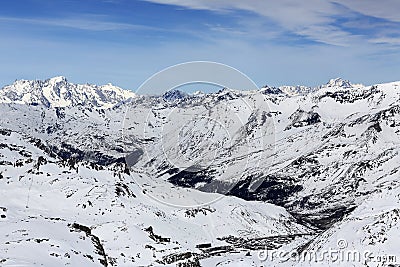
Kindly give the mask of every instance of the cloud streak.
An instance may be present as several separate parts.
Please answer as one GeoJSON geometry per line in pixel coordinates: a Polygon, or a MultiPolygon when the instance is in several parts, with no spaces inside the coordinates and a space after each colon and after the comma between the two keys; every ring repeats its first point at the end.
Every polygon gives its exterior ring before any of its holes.
{"type": "Polygon", "coordinates": [[[396,0],[382,0],[378,1],[374,0],[335,0],[331,2],[340,4],[356,12],[360,13],[364,15],[383,19],[394,22],[400,22],[400,1],[396,0]]]}
{"type": "Polygon", "coordinates": [[[400,45],[400,37],[397,38],[393,37],[384,37],[380,38],[372,39],[370,41],[371,43],[380,44],[398,45],[400,45]]]}
{"type": "MultiPolygon", "coordinates": [[[[225,12],[233,10],[242,10],[252,12],[268,19],[276,23],[285,30],[290,32],[317,42],[340,46],[346,46],[362,41],[362,36],[348,30],[343,27],[337,22],[338,18],[349,18],[355,14],[374,17],[393,22],[400,22],[400,2],[397,0],[384,0],[380,1],[370,0],[334,0],[330,1],[322,0],[311,0],[307,1],[289,0],[282,0],[278,1],[270,0],[255,0],[251,1],[231,0],[210,1],[206,0],[145,0],[155,3],[181,6],[190,9],[208,10],[218,12],[225,12]]],[[[374,25],[363,25],[362,28],[368,26],[372,29],[374,25]]]]}
{"type": "Polygon", "coordinates": [[[60,27],[71,28],[80,30],[93,31],[105,31],[128,30],[159,30],[156,28],[144,25],[133,24],[108,21],[103,18],[106,16],[93,16],[95,15],[85,16],[84,15],[77,18],[30,18],[8,17],[0,17],[0,22],[18,23],[25,24],[44,25],[42,26],[60,27]]]}

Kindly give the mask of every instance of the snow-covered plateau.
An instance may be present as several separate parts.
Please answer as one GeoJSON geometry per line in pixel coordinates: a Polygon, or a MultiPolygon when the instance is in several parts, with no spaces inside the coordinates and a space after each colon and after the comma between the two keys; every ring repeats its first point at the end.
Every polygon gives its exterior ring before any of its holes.
{"type": "Polygon", "coordinates": [[[400,82],[363,86],[338,78],[316,88],[302,86],[264,87],[255,91],[224,89],[218,92],[189,94],[177,91],[170,91],[161,96],[141,95],[109,84],[104,86],[71,84],[62,76],[42,81],[20,80],[0,90],[0,266],[344,266],[400,266],[400,82]]]}

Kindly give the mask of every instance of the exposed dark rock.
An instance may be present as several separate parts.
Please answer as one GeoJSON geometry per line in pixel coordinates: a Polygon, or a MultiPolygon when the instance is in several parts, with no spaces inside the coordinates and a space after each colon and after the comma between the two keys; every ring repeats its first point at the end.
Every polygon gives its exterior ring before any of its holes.
{"type": "Polygon", "coordinates": [[[193,170],[183,170],[175,174],[168,179],[168,181],[175,185],[176,185],[184,187],[193,187],[197,184],[200,183],[209,183],[213,180],[211,176],[212,172],[214,171],[205,170],[201,170],[197,171],[193,170]]]}
{"type": "Polygon", "coordinates": [[[288,119],[292,120],[291,124],[286,127],[285,130],[289,130],[293,127],[297,128],[311,125],[316,124],[321,122],[321,118],[319,114],[313,111],[309,111],[307,112],[303,110],[299,109],[298,108],[288,119]]]}
{"type": "Polygon", "coordinates": [[[334,208],[327,209],[323,210],[318,213],[300,213],[290,212],[292,216],[296,218],[299,223],[306,225],[308,224],[316,227],[319,229],[324,230],[328,229],[335,223],[341,220],[348,214],[352,212],[357,206],[352,205],[347,206],[341,206],[334,208]]]}
{"type": "Polygon", "coordinates": [[[0,135],[9,136],[11,135],[11,130],[5,129],[0,129],[0,135]]]}
{"type": "Polygon", "coordinates": [[[157,242],[161,242],[159,243],[166,242],[170,242],[170,238],[166,238],[156,234],[153,232],[153,228],[154,227],[150,226],[149,227],[144,229],[148,234],[149,232],[149,237],[153,240],[157,242]]]}
{"type": "Polygon", "coordinates": [[[200,244],[196,245],[196,248],[202,249],[206,248],[210,248],[211,247],[211,243],[203,243],[205,244],[200,244]]]}
{"type": "Polygon", "coordinates": [[[99,262],[104,266],[107,267],[108,265],[107,256],[99,238],[93,234],[92,233],[90,228],[86,226],[76,223],[75,223],[67,225],[71,228],[71,231],[80,231],[85,232],[86,236],[90,238],[95,248],[96,252],[101,258],[99,258],[99,262]]]}
{"type": "Polygon", "coordinates": [[[165,92],[163,96],[163,99],[167,101],[176,101],[174,100],[184,99],[188,97],[188,94],[185,93],[181,91],[177,90],[171,90],[166,92],[165,92]]]}
{"type": "Polygon", "coordinates": [[[121,182],[117,182],[119,183],[116,183],[115,194],[116,192],[117,196],[123,196],[132,197],[136,198],[136,197],[132,192],[129,187],[129,186],[121,182]]]}
{"type": "Polygon", "coordinates": [[[261,88],[261,92],[264,94],[272,94],[276,95],[279,94],[283,94],[283,91],[280,89],[276,87],[264,86],[265,87],[261,88]]]}
{"type": "Polygon", "coordinates": [[[351,90],[340,90],[333,92],[327,92],[319,97],[319,101],[320,100],[327,97],[334,99],[336,102],[343,103],[353,103],[356,101],[366,99],[371,96],[377,93],[379,91],[375,88],[371,88],[370,90],[361,91],[357,90],[349,89],[351,90]]]}
{"type": "Polygon", "coordinates": [[[288,177],[282,177],[275,175],[270,174],[262,177],[262,181],[259,185],[254,191],[250,189],[250,183],[256,179],[260,179],[260,177],[249,176],[242,180],[236,183],[233,188],[229,191],[228,195],[236,196],[246,200],[260,200],[269,202],[278,205],[283,205],[290,196],[297,192],[301,191],[303,188],[302,186],[297,184],[292,178],[288,177]]]}
{"type": "Polygon", "coordinates": [[[212,213],[216,210],[209,207],[200,207],[202,208],[197,208],[187,209],[185,212],[185,216],[190,217],[195,217],[198,213],[202,213],[203,215],[207,215],[208,213],[212,213]]]}
{"type": "Polygon", "coordinates": [[[128,167],[131,167],[135,165],[140,159],[144,153],[142,149],[139,148],[135,150],[128,154],[125,158],[126,164],[127,162],[128,167]]]}

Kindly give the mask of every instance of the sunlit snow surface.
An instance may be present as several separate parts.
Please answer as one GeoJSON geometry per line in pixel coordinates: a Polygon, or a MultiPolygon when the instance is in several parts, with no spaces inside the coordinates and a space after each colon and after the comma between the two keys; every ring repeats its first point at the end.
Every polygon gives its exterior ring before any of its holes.
{"type": "Polygon", "coordinates": [[[393,265],[400,262],[399,247],[400,197],[399,180],[400,82],[370,86],[354,85],[338,79],[318,88],[295,87],[267,88],[249,92],[227,89],[214,94],[188,95],[174,100],[140,96],[113,86],[75,85],[69,83],[62,76],[44,81],[18,81],[0,91],[0,265],[9,266],[150,266],[186,264],[206,266],[382,266],[382,256],[396,256],[393,265]],[[293,259],[286,261],[281,256],[260,261],[260,252],[287,251],[308,251],[320,253],[338,248],[338,241],[346,242],[341,251],[371,252],[375,258],[349,261],[300,261],[293,259]],[[231,190],[223,196],[220,186],[215,190],[207,185],[213,182],[228,185],[231,190]],[[143,152],[130,166],[124,160],[138,149],[143,152]],[[195,164],[200,165],[203,176],[185,170],[195,164]],[[244,181],[254,179],[257,186],[252,192],[244,181]]]}

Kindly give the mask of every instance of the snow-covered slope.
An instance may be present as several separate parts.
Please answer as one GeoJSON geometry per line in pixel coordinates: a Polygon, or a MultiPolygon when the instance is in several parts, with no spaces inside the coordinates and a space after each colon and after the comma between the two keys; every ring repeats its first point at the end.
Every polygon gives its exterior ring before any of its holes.
{"type": "Polygon", "coordinates": [[[296,223],[295,219],[281,207],[261,202],[249,202],[233,197],[224,197],[213,203],[199,207],[172,207],[155,200],[154,195],[161,199],[172,198],[178,202],[187,199],[209,202],[215,198],[214,194],[203,193],[195,190],[176,188],[159,180],[157,188],[162,189],[149,195],[149,189],[141,188],[129,174],[124,165],[117,162],[104,166],[98,163],[76,162],[53,157],[39,141],[25,134],[3,131],[2,135],[1,150],[1,206],[4,211],[0,223],[1,234],[0,252],[2,263],[6,266],[30,266],[34,264],[49,266],[57,266],[70,264],[74,266],[98,266],[102,265],[129,266],[146,266],[153,263],[174,263],[180,259],[195,262],[199,259],[237,250],[221,239],[231,235],[254,239],[278,235],[308,234],[309,229],[296,223]],[[204,249],[195,247],[203,243],[204,249]]]}
{"type": "MultiPolygon", "coordinates": [[[[394,248],[400,243],[398,209],[400,205],[399,193],[400,143],[400,82],[370,86],[354,85],[342,79],[335,79],[318,88],[294,87],[266,87],[256,91],[222,90],[218,93],[189,95],[179,92],[170,92],[162,96],[138,96],[118,88],[68,84],[64,78],[55,78],[44,81],[18,81],[0,91],[2,119],[0,125],[0,263],[6,266],[57,265],[85,266],[89,265],[120,266],[176,265],[185,266],[304,266],[325,264],[348,266],[350,261],[330,262],[324,259],[319,262],[275,259],[259,260],[259,251],[305,251],[321,253],[336,246],[344,238],[348,250],[371,251],[375,256],[394,255],[400,262],[400,256],[394,248]]],[[[356,266],[382,266],[382,262],[362,260],[350,263],[356,266]]]]}

